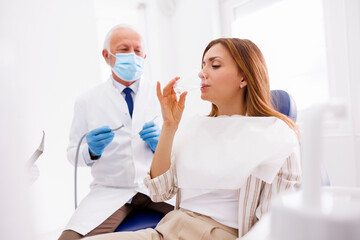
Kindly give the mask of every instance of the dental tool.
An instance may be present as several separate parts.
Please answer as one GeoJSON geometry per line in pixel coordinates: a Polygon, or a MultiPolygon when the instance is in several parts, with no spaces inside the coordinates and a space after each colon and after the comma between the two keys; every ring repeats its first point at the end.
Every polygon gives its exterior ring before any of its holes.
{"type": "MultiPolygon", "coordinates": [[[[157,115],[154,117],[149,121],[147,122],[152,122],[153,121],[159,117],[159,115],[157,115]]],[[[142,129],[137,133],[140,134],[140,132],[144,129],[142,129]]]]}
{"type": "Polygon", "coordinates": [[[44,151],[44,147],[45,133],[46,132],[42,131],[43,133],[41,142],[39,146],[32,155],[28,161],[27,165],[29,166],[33,165],[43,152],[44,151]]]}
{"type": "Polygon", "coordinates": [[[124,128],[124,124],[122,124],[122,125],[116,128],[110,130],[112,131],[116,131],[122,128],[123,126],[124,128]]]}

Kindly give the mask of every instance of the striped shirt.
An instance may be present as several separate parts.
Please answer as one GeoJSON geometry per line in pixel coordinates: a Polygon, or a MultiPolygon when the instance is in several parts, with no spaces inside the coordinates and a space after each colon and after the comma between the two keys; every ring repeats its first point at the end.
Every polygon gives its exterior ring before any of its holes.
{"type": "MultiPolygon", "coordinates": [[[[287,190],[295,190],[295,185],[299,184],[301,179],[300,157],[298,151],[296,151],[286,158],[283,165],[279,171],[271,184],[269,184],[251,175],[247,179],[243,186],[238,191],[239,203],[238,212],[238,225],[239,237],[244,236],[265,213],[269,211],[270,204],[273,197],[287,190]]],[[[144,181],[146,186],[148,187],[151,199],[155,202],[159,202],[171,199],[175,195],[177,194],[176,209],[181,205],[181,192],[177,185],[175,166],[172,164],[169,170],[163,174],[155,178],[151,179],[150,174],[147,175],[144,181]]]]}

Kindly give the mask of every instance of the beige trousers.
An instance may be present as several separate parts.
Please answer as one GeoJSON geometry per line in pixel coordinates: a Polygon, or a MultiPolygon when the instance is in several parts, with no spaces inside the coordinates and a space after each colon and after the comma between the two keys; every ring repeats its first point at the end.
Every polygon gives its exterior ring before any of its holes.
{"type": "Polygon", "coordinates": [[[210,240],[214,239],[229,240],[235,240],[238,235],[238,230],[219,223],[209,217],[183,209],[180,209],[169,212],[159,223],[155,229],[147,229],[134,232],[119,232],[94,236],[83,239],[86,240],[120,240],[124,239],[129,240],[178,240],[180,239],[185,240],[210,240]]]}
{"type": "MultiPolygon", "coordinates": [[[[108,218],[102,223],[94,229],[85,235],[85,237],[93,236],[95,235],[114,232],[114,231],[125,218],[133,211],[140,211],[144,209],[149,209],[161,213],[165,215],[174,209],[174,207],[166,203],[162,202],[158,202],[156,203],[151,201],[149,197],[141,193],[137,193],[133,198],[131,204],[126,204],[119,209],[108,218]]],[[[69,240],[82,239],[84,236],[72,230],[64,230],[58,240],[69,240]]]]}

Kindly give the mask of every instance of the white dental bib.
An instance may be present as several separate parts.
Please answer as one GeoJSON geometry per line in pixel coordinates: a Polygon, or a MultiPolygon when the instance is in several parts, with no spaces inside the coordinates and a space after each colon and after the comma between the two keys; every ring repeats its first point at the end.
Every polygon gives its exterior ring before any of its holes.
{"type": "Polygon", "coordinates": [[[176,134],[173,147],[172,161],[175,163],[178,185],[181,189],[195,190],[195,189],[204,191],[218,189],[239,189],[245,182],[248,177],[252,175],[268,183],[271,183],[289,155],[298,147],[298,140],[296,135],[292,129],[290,129],[286,123],[279,119],[274,117],[251,117],[236,115],[230,117],[226,116],[214,117],[196,116],[182,121],[176,134]]]}

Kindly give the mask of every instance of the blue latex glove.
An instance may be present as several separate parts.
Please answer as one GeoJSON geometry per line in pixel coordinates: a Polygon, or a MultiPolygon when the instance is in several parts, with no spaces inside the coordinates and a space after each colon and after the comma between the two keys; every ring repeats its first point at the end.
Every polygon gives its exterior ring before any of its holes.
{"type": "Polygon", "coordinates": [[[89,148],[90,153],[91,153],[96,156],[101,156],[106,146],[113,140],[114,136],[114,132],[112,132],[109,126],[102,126],[104,127],[97,128],[89,132],[86,136],[87,141],[89,148]]]}
{"type": "Polygon", "coordinates": [[[161,131],[159,127],[152,121],[145,123],[142,130],[139,134],[142,139],[147,143],[154,153],[158,142],[161,131]]]}

